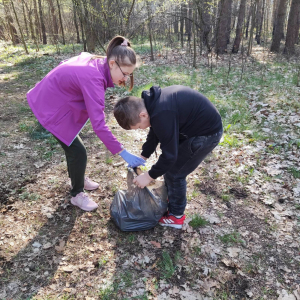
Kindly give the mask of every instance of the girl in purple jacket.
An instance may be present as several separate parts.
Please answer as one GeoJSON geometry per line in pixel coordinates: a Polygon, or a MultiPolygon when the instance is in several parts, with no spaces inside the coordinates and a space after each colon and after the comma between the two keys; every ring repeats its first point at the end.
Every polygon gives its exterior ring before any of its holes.
{"type": "Polygon", "coordinates": [[[145,163],[143,159],[128,152],[110,131],[105,122],[105,92],[108,87],[114,87],[114,84],[124,86],[128,78],[130,78],[130,91],[133,86],[133,72],[136,66],[136,55],[128,40],[120,35],[111,40],[107,48],[106,57],[95,56],[85,52],[62,62],[45,76],[36,86],[27,93],[28,103],[41,125],[54,135],[65,151],[69,176],[71,180],[71,203],[86,211],[90,211],[99,207],[83,190],[95,190],[100,186],[85,176],[87,157],[86,150],[81,139],[78,134],[87,122],[89,118],[94,131],[112,154],[119,154],[132,168],[145,163]]]}

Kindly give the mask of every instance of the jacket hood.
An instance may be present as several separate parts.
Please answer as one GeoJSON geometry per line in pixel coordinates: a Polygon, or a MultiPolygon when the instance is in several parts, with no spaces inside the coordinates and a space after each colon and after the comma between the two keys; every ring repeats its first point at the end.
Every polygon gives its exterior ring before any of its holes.
{"type": "Polygon", "coordinates": [[[160,97],[161,93],[161,88],[158,86],[152,86],[149,91],[143,91],[142,94],[142,98],[144,99],[145,105],[149,115],[151,115],[152,112],[154,108],[156,102],[159,97],[160,97]]]}

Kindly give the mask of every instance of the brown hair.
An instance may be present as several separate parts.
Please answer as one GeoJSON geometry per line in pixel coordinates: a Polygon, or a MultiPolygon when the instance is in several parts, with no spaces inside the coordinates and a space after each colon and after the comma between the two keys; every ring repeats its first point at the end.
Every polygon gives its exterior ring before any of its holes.
{"type": "MultiPolygon", "coordinates": [[[[110,42],[108,46],[106,51],[107,61],[108,61],[113,58],[121,65],[119,66],[129,66],[136,65],[137,61],[136,54],[134,50],[131,47],[129,40],[122,36],[115,36],[110,42]],[[126,39],[127,43],[127,46],[121,45],[126,39]],[[129,64],[128,62],[129,59],[129,64]]],[[[131,91],[133,87],[134,83],[133,73],[131,77],[130,75],[130,87],[129,91],[131,91]]]]}
{"type": "Polygon", "coordinates": [[[139,121],[140,123],[140,118],[139,114],[141,113],[144,108],[145,110],[144,100],[140,98],[132,96],[131,96],[120,99],[115,105],[114,110],[114,115],[118,123],[123,129],[130,130],[132,126],[136,125],[139,121]]]}

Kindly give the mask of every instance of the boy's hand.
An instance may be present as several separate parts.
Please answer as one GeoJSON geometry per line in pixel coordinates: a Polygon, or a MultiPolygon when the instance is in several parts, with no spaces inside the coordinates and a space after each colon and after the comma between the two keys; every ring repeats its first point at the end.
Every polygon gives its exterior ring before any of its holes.
{"type": "Polygon", "coordinates": [[[145,166],[145,160],[140,157],[136,156],[137,155],[132,154],[126,150],[124,149],[123,151],[118,154],[128,163],[128,166],[133,168],[141,165],[145,166]]]}
{"type": "Polygon", "coordinates": [[[145,172],[138,176],[133,180],[133,184],[134,182],[138,187],[143,188],[148,185],[149,185],[149,183],[154,179],[149,176],[148,172],[145,172]]]}

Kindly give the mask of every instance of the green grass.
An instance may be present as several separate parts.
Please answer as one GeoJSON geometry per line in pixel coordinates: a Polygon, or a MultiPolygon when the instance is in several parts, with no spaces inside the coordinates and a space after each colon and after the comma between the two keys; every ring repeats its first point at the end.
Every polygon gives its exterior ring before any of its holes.
{"type": "Polygon", "coordinates": [[[167,251],[163,251],[161,260],[160,261],[158,265],[160,269],[160,273],[162,278],[165,279],[170,279],[173,275],[175,272],[176,268],[176,264],[180,258],[180,252],[178,251],[175,253],[174,258],[173,260],[170,255],[167,251]]]}
{"type": "Polygon", "coordinates": [[[229,244],[229,245],[233,244],[242,243],[242,240],[240,238],[240,234],[238,232],[234,231],[234,232],[220,236],[219,237],[220,240],[225,244],[229,244]]]}
{"type": "Polygon", "coordinates": [[[192,220],[189,223],[189,225],[193,227],[193,228],[197,228],[207,226],[205,225],[209,224],[209,221],[205,220],[204,218],[197,214],[195,214],[192,216],[192,220]]]}
{"type": "Polygon", "coordinates": [[[294,167],[292,167],[288,169],[288,171],[295,179],[299,179],[300,177],[300,170],[294,167]]]}

